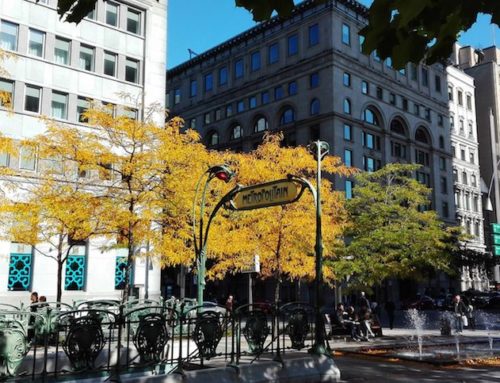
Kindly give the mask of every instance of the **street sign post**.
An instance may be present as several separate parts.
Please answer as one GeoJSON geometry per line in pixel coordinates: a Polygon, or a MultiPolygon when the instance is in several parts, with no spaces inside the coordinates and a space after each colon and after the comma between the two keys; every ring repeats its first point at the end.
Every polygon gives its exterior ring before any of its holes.
{"type": "Polygon", "coordinates": [[[288,179],[279,180],[240,188],[230,202],[230,207],[235,210],[249,210],[262,208],[281,205],[292,203],[298,200],[301,196],[305,188],[299,186],[296,182],[288,179]]]}

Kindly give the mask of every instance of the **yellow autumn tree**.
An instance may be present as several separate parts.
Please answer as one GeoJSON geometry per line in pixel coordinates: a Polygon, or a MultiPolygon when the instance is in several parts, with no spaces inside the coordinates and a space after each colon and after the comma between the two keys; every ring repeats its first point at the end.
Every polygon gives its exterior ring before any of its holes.
{"type": "MultiPolygon", "coordinates": [[[[296,280],[312,280],[315,274],[314,260],[315,232],[315,207],[312,195],[307,190],[298,202],[286,205],[241,212],[225,211],[218,220],[210,239],[208,247],[210,256],[215,262],[208,275],[214,278],[222,278],[228,273],[236,273],[248,267],[257,253],[260,257],[261,278],[274,278],[276,282],[275,299],[279,300],[279,287],[283,279],[296,280]]],[[[237,170],[237,183],[247,186],[285,178],[290,175],[311,180],[315,179],[316,169],[316,161],[305,147],[285,147],[281,146],[283,138],[282,134],[266,135],[262,145],[252,152],[244,154],[224,153],[225,160],[237,170]]],[[[343,245],[342,234],[347,221],[343,195],[333,190],[333,185],[329,180],[334,176],[345,176],[351,174],[352,170],[341,165],[339,158],[328,155],[323,161],[322,199],[324,255],[325,259],[335,259],[339,248],[343,245]]],[[[332,281],[336,278],[330,267],[324,267],[323,272],[325,281],[332,281]]]]}
{"type": "Polygon", "coordinates": [[[31,245],[40,254],[53,259],[57,264],[57,287],[56,300],[60,302],[62,294],[62,275],[64,266],[67,261],[73,247],[84,243],[92,236],[100,234],[106,229],[103,224],[105,215],[108,210],[107,206],[93,192],[91,186],[79,179],[77,166],[74,162],[48,156],[53,151],[52,146],[45,148],[42,141],[34,140],[19,142],[11,146],[18,148],[31,148],[32,156],[38,155],[38,177],[33,177],[32,173],[20,171],[3,178],[3,183],[6,188],[6,192],[0,200],[0,220],[2,224],[2,237],[10,241],[31,245]]]}
{"type": "MultiPolygon", "coordinates": [[[[90,124],[88,128],[74,128],[51,123],[43,136],[44,146],[52,148],[52,155],[78,164],[79,172],[94,186],[93,191],[108,208],[105,222],[109,248],[123,247],[127,249],[127,265],[125,270],[123,300],[128,300],[132,262],[141,248],[149,249],[145,256],[157,256],[163,264],[176,264],[189,261],[193,255],[186,245],[190,237],[190,209],[193,197],[194,183],[191,174],[205,170],[209,154],[199,142],[199,135],[193,131],[181,132],[183,122],[178,118],[170,119],[165,126],[158,126],[146,115],[143,122],[133,119],[124,114],[115,116],[110,107],[95,104],[83,114],[90,124]]],[[[158,112],[152,109],[151,113],[158,112]]]]}

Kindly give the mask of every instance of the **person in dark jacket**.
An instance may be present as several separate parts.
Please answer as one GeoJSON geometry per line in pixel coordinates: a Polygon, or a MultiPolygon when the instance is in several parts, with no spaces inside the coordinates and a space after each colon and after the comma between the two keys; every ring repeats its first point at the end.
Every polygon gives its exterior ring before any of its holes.
{"type": "Polygon", "coordinates": [[[462,333],[464,324],[463,321],[463,317],[467,315],[467,308],[463,301],[461,301],[461,299],[460,295],[456,295],[454,298],[454,305],[453,305],[455,316],[456,332],[458,333],[462,333]]]}
{"type": "Polygon", "coordinates": [[[390,329],[393,329],[395,313],[395,305],[393,301],[389,300],[390,301],[387,301],[385,305],[385,309],[387,313],[389,321],[389,325],[390,329]]]}

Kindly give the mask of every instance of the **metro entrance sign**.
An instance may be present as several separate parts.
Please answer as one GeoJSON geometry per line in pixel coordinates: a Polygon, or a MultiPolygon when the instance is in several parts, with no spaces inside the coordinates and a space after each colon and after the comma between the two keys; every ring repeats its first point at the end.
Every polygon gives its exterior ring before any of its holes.
{"type": "Polygon", "coordinates": [[[289,179],[283,179],[241,188],[236,191],[235,195],[230,202],[230,207],[235,210],[250,210],[287,204],[295,202],[300,198],[304,191],[304,187],[299,187],[296,182],[289,179]]]}

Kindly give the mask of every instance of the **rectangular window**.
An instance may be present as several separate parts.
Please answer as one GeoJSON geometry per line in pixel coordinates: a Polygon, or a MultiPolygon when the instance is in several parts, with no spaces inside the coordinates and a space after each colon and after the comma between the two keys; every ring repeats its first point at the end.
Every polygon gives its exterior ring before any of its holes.
{"type": "Polygon", "coordinates": [[[177,89],[174,89],[174,105],[176,105],[180,103],[181,99],[181,90],[179,88],[175,88],[177,89]]]}
{"type": "Polygon", "coordinates": [[[280,84],[280,86],[275,87],[274,92],[274,98],[275,100],[279,100],[283,98],[284,97],[284,93],[283,88],[280,84]]]}
{"type": "Polygon", "coordinates": [[[461,160],[465,161],[466,160],[465,149],[463,148],[462,147],[460,151],[461,157],[460,155],[461,160]]]}
{"type": "Polygon", "coordinates": [[[85,245],[80,245],[78,246],[73,246],[70,251],[70,253],[67,258],[65,266],[65,278],[64,289],[68,291],[83,291],[85,287],[86,275],[86,249],[87,249],[85,245]]]}
{"type": "Polygon", "coordinates": [[[249,108],[252,109],[256,108],[257,106],[257,100],[256,96],[253,96],[249,97],[249,108]]]}
{"type": "Polygon", "coordinates": [[[444,157],[440,157],[439,164],[441,172],[442,171],[446,171],[446,158],[444,157]]]}
{"type": "Polygon", "coordinates": [[[403,144],[398,142],[391,141],[391,152],[393,157],[402,158],[402,159],[406,159],[407,155],[406,156],[407,150],[406,152],[407,148],[406,145],[403,144]]]}
{"type": "Polygon", "coordinates": [[[310,87],[311,88],[315,88],[319,86],[319,74],[316,72],[311,74],[309,79],[310,87]]]}
{"type": "Polygon", "coordinates": [[[237,79],[242,78],[244,74],[243,59],[239,59],[235,61],[234,66],[234,75],[235,79],[237,79]]]}
{"type": "Polygon", "coordinates": [[[412,63],[410,63],[410,68],[411,80],[416,81],[418,81],[418,68],[416,64],[412,63]]]}
{"type": "Polygon", "coordinates": [[[209,125],[211,122],[211,112],[208,112],[204,114],[204,123],[205,125],[209,125]]]}
{"type": "Polygon", "coordinates": [[[467,95],[466,98],[466,105],[468,110],[472,110],[472,104],[471,95],[467,95]]]}
{"type": "Polygon", "coordinates": [[[297,86],[297,82],[295,81],[291,81],[288,85],[288,93],[290,96],[295,95],[296,95],[298,90],[297,86]]]}
{"type": "Polygon", "coordinates": [[[215,121],[217,121],[221,120],[222,116],[222,110],[219,108],[215,110],[215,121]]]}
{"type": "Polygon", "coordinates": [[[68,95],[63,93],[56,92],[52,91],[51,113],[52,117],[66,120],[67,118],[67,111],[68,95]]]}
{"type": "Polygon", "coordinates": [[[270,102],[270,98],[269,91],[263,91],[261,94],[261,104],[264,105],[269,103],[270,102]]]}
{"type": "Polygon", "coordinates": [[[429,154],[426,152],[417,149],[416,148],[415,153],[416,162],[421,165],[425,166],[429,166],[429,154]]]}
{"type": "Polygon", "coordinates": [[[260,70],[261,66],[261,56],[260,51],[256,51],[251,54],[251,71],[256,71],[260,70]]]}
{"type": "Polygon", "coordinates": [[[353,185],[352,181],[350,180],[346,180],[345,183],[345,198],[348,199],[352,199],[353,195],[352,191],[353,185]]]}
{"type": "Polygon", "coordinates": [[[245,104],[244,100],[241,100],[237,102],[237,113],[240,113],[245,111],[245,104]]]}
{"type": "Polygon", "coordinates": [[[190,81],[190,97],[195,97],[197,94],[197,80],[194,79],[190,81]]]}
{"type": "Polygon", "coordinates": [[[59,64],[65,65],[69,65],[70,63],[70,41],[62,38],[56,37],[54,51],[54,61],[59,64]]]}
{"type": "Polygon", "coordinates": [[[233,108],[232,104],[228,104],[226,107],[226,117],[229,117],[233,115],[233,108]]]}
{"type": "Polygon", "coordinates": [[[347,166],[351,167],[352,165],[352,151],[347,149],[345,149],[344,152],[344,164],[347,166]]]}
{"type": "Polygon", "coordinates": [[[29,31],[29,46],[28,50],[29,54],[35,56],[39,57],[43,57],[44,43],[45,37],[45,33],[42,32],[37,30],[31,29],[29,31]]]}
{"type": "Polygon", "coordinates": [[[81,45],[80,50],[80,69],[82,69],[88,71],[94,71],[94,53],[95,49],[94,48],[89,46],[81,45]]]}
{"type": "Polygon", "coordinates": [[[449,218],[449,206],[447,202],[443,202],[442,205],[442,213],[443,217],[447,218],[448,216],[449,218]]]}
{"type": "Polygon", "coordinates": [[[376,90],[376,95],[378,99],[383,100],[383,89],[381,87],[377,87],[376,90]]]}
{"type": "Polygon", "coordinates": [[[474,212],[478,212],[479,210],[479,203],[478,196],[475,195],[473,198],[473,210],[474,212]]]}
{"type": "Polygon", "coordinates": [[[82,97],[78,97],[77,102],[77,118],[78,122],[86,123],[88,120],[84,115],[84,113],[88,110],[90,106],[90,102],[86,99],[82,97]]]}
{"type": "Polygon", "coordinates": [[[414,106],[414,114],[418,116],[420,115],[420,109],[419,105],[415,103],[414,106]]]}
{"type": "Polygon", "coordinates": [[[441,177],[440,188],[441,188],[441,192],[442,194],[446,194],[448,193],[447,186],[447,178],[445,177],[441,177]]]}
{"type": "Polygon", "coordinates": [[[441,93],[441,77],[439,75],[435,75],[435,88],[436,92],[441,93]]]}
{"type": "Polygon", "coordinates": [[[196,130],[196,118],[192,118],[190,121],[189,126],[189,128],[194,130],[195,128],[196,130]]]}
{"type": "MultiPolygon", "coordinates": [[[[132,286],[134,282],[133,268],[128,266],[128,256],[121,255],[116,257],[115,264],[115,290],[121,290],[125,289],[125,282],[126,278],[127,270],[129,270],[129,282],[132,286]]],[[[120,253],[125,250],[127,249],[117,249],[120,253]]]]}
{"type": "Polygon", "coordinates": [[[430,175],[424,172],[418,171],[416,173],[416,177],[417,181],[418,181],[424,185],[425,185],[428,187],[430,187],[430,175]]]}
{"type": "Polygon", "coordinates": [[[279,45],[278,43],[274,43],[268,47],[268,62],[269,64],[273,64],[279,61],[279,45]]]}
{"type": "Polygon", "coordinates": [[[350,45],[350,26],[346,24],[342,24],[342,43],[346,45],[350,45]]]}
{"type": "Polygon", "coordinates": [[[9,167],[10,163],[10,157],[8,153],[4,152],[0,152],[0,167],[9,167]]]}
{"type": "Polygon", "coordinates": [[[396,105],[396,95],[394,93],[390,93],[389,97],[389,101],[391,105],[396,105]]]}
{"type": "Polygon", "coordinates": [[[219,86],[226,85],[228,81],[228,70],[226,66],[219,68],[219,86]]]}
{"type": "Polygon", "coordinates": [[[2,94],[0,98],[0,106],[7,107],[11,107],[13,104],[13,97],[14,83],[11,81],[3,79],[0,79],[0,91],[2,94]]]}
{"type": "Polygon", "coordinates": [[[319,44],[319,28],[318,24],[314,24],[314,25],[309,26],[309,46],[314,46],[318,44],[319,44]]]}
{"type": "Polygon", "coordinates": [[[403,97],[402,100],[402,108],[404,111],[408,111],[408,99],[403,97]]]}
{"type": "Polygon", "coordinates": [[[9,262],[8,287],[7,285],[9,291],[30,291],[32,282],[33,257],[32,246],[15,243],[11,243],[9,262]]]}
{"type": "Polygon", "coordinates": [[[28,147],[21,147],[19,155],[19,168],[25,170],[34,171],[36,168],[36,156],[35,152],[32,148],[28,147]]]}
{"type": "Polygon", "coordinates": [[[361,83],[361,89],[362,93],[366,95],[369,94],[369,86],[368,82],[363,80],[361,83]]]}
{"type": "Polygon", "coordinates": [[[359,51],[362,52],[363,50],[363,46],[365,39],[365,37],[361,35],[358,35],[359,45],[359,51]]]}
{"type": "Polygon", "coordinates": [[[213,90],[213,77],[212,73],[209,73],[204,76],[204,90],[205,92],[209,92],[213,90]]]}
{"type": "Polygon", "coordinates": [[[453,89],[452,87],[448,87],[448,95],[449,101],[453,101],[453,89]]]}
{"type": "Polygon", "coordinates": [[[343,132],[344,140],[349,141],[353,140],[352,139],[352,129],[351,125],[345,124],[344,123],[343,132]]]}
{"type": "Polygon", "coordinates": [[[375,167],[375,161],[373,158],[365,156],[363,156],[363,166],[365,171],[369,172],[373,172],[376,170],[375,167]]]}
{"type": "Polygon", "coordinates": [[[127,10],[127,31],[136,34],[141,34],[141,13],[140,11],[129,8],[127,10]]]}
{"type": "Polygon", "coordinates": [[[287,41],[288,41],[287,49],[288,53],[289,56],[296,55],[298,52],[298,35],[296,34],[294,34],[289,36],[287,41]]]}
{"type": "Polygon", "coordinates": [[[471,184],[473,187],[477,187],[477,180],[476,175],[471,175],[471,184]]]}
{"type": "Polygon", "coordinates": [[[427,68],[422,68],[421,72],[422,76],[422,85],[426,87],[428,86],[428,72],[427,68]]]}
{"type": "Polygon", "coordinates": [[[96,15],[95,4],[94,7],[86,16],[87,19],[96,20],[96,15]]]}
{"type": "Polygon", "coordinates": [[[40,111],[40,100],[41,88],[32,86],[26,85],[25,92],[25,101],[24,110],[27,111],[35,113],[39,113],[40,111]]]}
{"type": "Polygon", "coordinates": [[[117,55],[113,53],[108,52],[104,52],[104,74],[107,75],[115,77],[116,75],[117,55]]]}
{"type": "Polygon", "coordinates": [[[0,24],[0,47],[5,50],[17,51],[18,42],[18,25],[16,24],[5,21],[2,20],[0,24]]]}
{"type": "Polygon", "coordinates": [[[375,139],[374,135],[369,133],[363,132],[362,135],[362,140],[363,146],[369,149],[374,149],[375,147],[375,139]]]}
{"type": "Polygon", "coordinates": [[[470,152],[469,155],[471,165],[472,164],[476,163],[475,162],[475,154],[474,152],[470,152]]]}
{"type": "Polygon", "coordinates": [[[343,77],[343,84],[344,86],[349,87],[351,86],[351,77],[350,73],[346,72],[344,72],[343,77]]]}
{"type": "Polygon", "coordinates": [[[461,106],[463,106],[463,92],[459,90],[458,92],[457,90],[457,96],[458,104],[461,106]]]}
{"type": "Polygon", "coordinates": [[[116,27],[118,24],[118,13],[119,5],[115,3],[108,1],[106,3],[106,24],[116,27]]]}
{"type": "Polygon", "coordinates": [[[442,127],[444,123],[444,120],[443,115],[439,114],[438,115],[438,126],[442,127]]]}
{"type": "Polygon", "coordinates": [[[138,83],[139,81],[139,62],[136,60],[128,58],[126,58],[125,71],[125,81],[134,83],[138,83]]]}
{"type": "Polygon", "coordinates": [[[425,108],[425,118],[427,121],[431,121],[431,110],[429,108],[425,108]]]}

